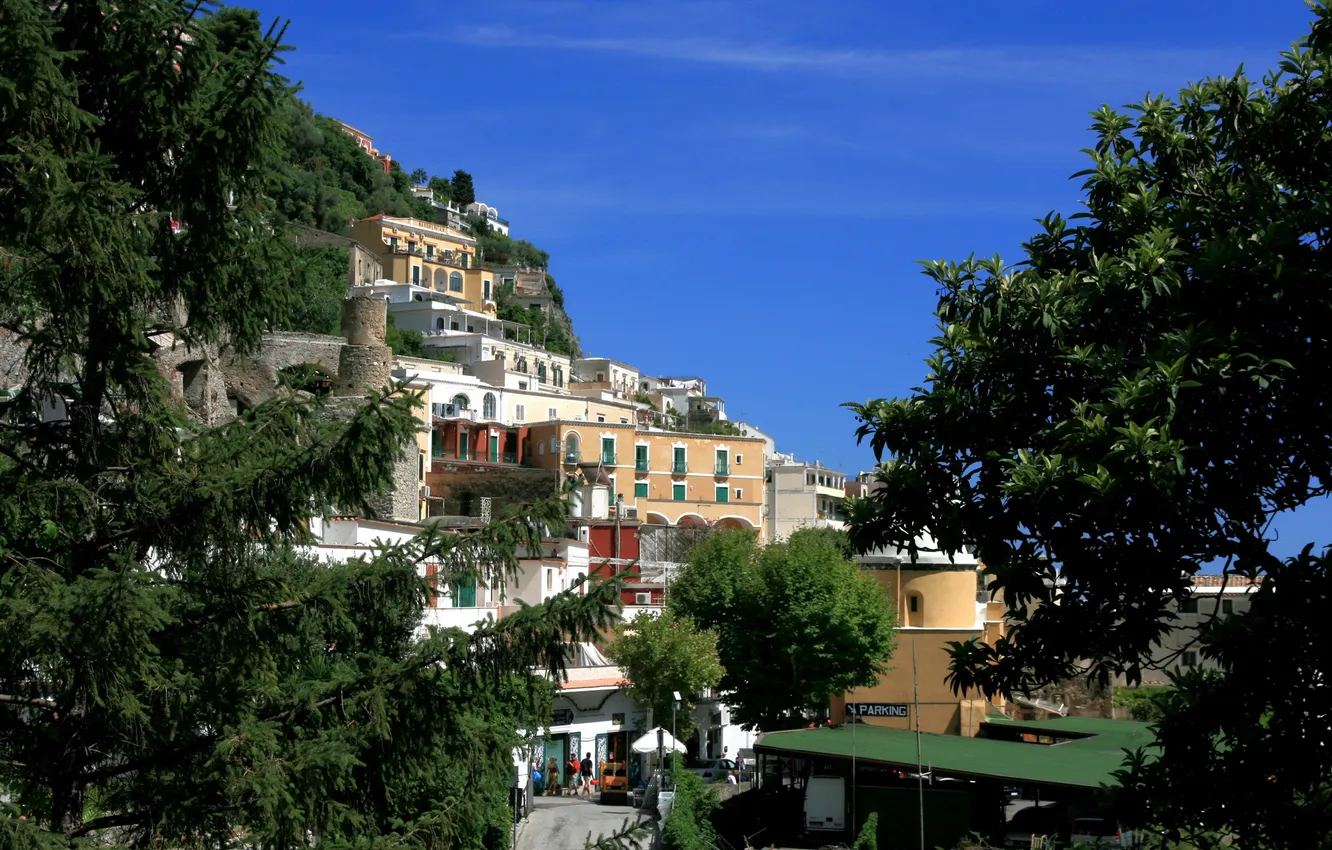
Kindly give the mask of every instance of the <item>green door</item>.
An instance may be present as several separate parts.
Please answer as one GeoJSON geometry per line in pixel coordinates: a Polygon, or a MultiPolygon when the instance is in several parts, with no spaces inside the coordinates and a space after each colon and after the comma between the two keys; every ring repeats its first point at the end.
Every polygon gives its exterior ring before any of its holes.
{"type": "Polygon", "coordinates": [[[492,435],[489,439],[490,453],[489,462],[498,462],[499,458],[499,439],[498,435],[492,435]]]}

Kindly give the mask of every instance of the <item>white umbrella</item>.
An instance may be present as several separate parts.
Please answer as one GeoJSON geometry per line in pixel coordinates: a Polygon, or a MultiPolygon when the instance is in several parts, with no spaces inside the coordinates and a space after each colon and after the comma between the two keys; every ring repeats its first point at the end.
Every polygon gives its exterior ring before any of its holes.
{"type": "Polygon", "coordinates": [[[678,742],[671,734],[660,727],[656,727],[633,742],[631,747],[635,753],[649,753],[656,752],[658,747],[658,731],[662,734],[663,750],[668,751],[674,750],[682,753],[686,751],[685,746],[678,742]]]}

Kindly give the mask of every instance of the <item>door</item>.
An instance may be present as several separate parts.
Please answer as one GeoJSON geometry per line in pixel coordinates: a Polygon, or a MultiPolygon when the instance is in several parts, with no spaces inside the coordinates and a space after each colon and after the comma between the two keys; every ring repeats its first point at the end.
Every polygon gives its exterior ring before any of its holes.
{"type": "Polygon", "coordinates": [[[561,735],[545,739],[543,747],[543,773],[546,773],[552,758],[557,766],[557,772],[554,777],[555,784],[562,785],[566,784],[561,779],[567,771],[567,763],[568,759],[565,753],[565,737],[561,735]]]}
{"type": "Polygon", "coordinates": [[[499,439],[498,435],[491,435],[489,439],[490,454],[489,458],[490,462],[498,462],[499,458],[499,439]]]}

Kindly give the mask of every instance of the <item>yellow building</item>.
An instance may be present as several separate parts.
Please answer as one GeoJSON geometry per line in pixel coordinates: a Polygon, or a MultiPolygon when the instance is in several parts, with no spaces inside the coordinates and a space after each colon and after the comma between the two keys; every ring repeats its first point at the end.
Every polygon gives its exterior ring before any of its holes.
{"type": "Polygon", "coordinates": [[[916,687],[919,691],[919,724],[923,732],[974,736],[990,704],[979,694],[955,695],[946,681],[950,662],[948,643],[978,638],[990,643],[1005,633],[1005,605],[1002,600],[990,601],[981,581],[983,567],[975,559],[960,552],[954,561],[939,553],[923,551],[914,564],[907,553],[894,550],[881,550],[859,557],[860,565],[874,576],[892,602],[898,616],[897,647],[888,672],[874,686],[856,689],[832,700],[830,717],[842,719],[847,703],[894,707],[862,718],[865,723],[905,729],[916,729],[916,687]]]}
{"type": "Polygon", "coordinates": [[[763,531],[763,439],[748,437],[707,435],[637,428],[633,423],[558,420],[531,425],[529,432],[535,450],[526,454],[527,463],[562,471],[568,476],[581,475],[610,483],[612,492],[643,523],[673,525],[710,525],[763,531]]]}
{"type": "Polygon", "coordinates": [[[447,226],[412,218],[397,218],[381,214],[354,222],[348,234],[382,260],[384,278],[400,283],[411,283],[453,296],[462,305],[491,314],[496,310],[494,275],[490,269],[477,266],[475,239],[447,226]]]}

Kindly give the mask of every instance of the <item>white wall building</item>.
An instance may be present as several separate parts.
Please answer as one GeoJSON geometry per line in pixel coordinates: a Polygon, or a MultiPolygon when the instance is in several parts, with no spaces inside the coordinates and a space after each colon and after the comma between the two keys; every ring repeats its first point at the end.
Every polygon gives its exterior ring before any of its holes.
{"type": "Polygon", "coordinates": [[[467,213],[485,217],[491,228],[507,236],[510,232],[510,223],[499,215],[498,209],[481,202],[473,202],[464,208],[467,213]]]}

